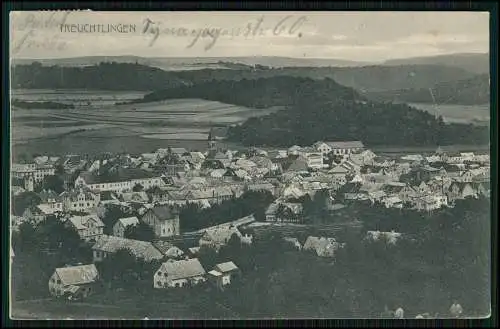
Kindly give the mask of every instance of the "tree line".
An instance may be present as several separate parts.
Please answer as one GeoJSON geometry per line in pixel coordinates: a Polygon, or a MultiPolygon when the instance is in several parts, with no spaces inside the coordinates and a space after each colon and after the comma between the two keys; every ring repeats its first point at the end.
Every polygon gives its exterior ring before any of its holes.
{"type": "Polygon", "coordinates": [[[250,118],[242,124],[230,127],[227,136],[230,141],[240,142],[247,146],[274,146],[309,145],[319,140],[361,140],[367,145],[416,146],[462,144],[488,144],[489,134],[488,128],[465,124],[445,124],[441,116],[436,117],[429,113],[404,104],[367,101],[363,95],[351,88],[340,85],[331,79],[316,80],[302,77],[276,76],[268,78],[214,81],[175,88],[159,90],[148,94],[132,103],[150,102],[178,98],[199,98],[255,108],[283,107],[283,109],[270,115],[250,118]]]}
{"type": "Polygon", "coordinates": [[[285,147],[293,145],[310,145],[319,140],[361,140],[365,145],[372,146],[382,145],[399,146],[431,146],[457,144],[486,144],[489,140],[489,133],[488,128],[475,126],[471,124],[445,124],[442,117],[438,117],[403,104],[345,101],[327,103],[317,99],[303,98],[300,102],[288,108],[266,116],[250,118],[242,124],[229,128],[227,138],[231,141],[238,141],[247,146],[272,146],[285,147]]]}
{"type": "Polygon", "coordinates": [[[202,208],[198,203],[189,203],[180,210],[179,218],[181,230],[185,232],[200,230],[200,229],[225,223],[236,220],[243,217],[254,214],[256,220],[264,221],[264,211],[274,199],[271,193],[267,191],[247,191],[237,198],[232,198],[213,205],[209,208],[202,208]]]}
{"type": "MultiPolygon", "coordinates": [[[[424,312],[446,316],[453,300],[457,299],[464,308],[464,315],[483,316],[488,315],[490,306],[491,264],[489,198],[460,200],[454,208],[440,210],[421,218],[416,215],[408,218],[408,213],[395,211],[390,213],[382,209],[373,209],[371,218],[362,208],[359,213],[365,225],[365,230],[341,234],[333,236],[340,242],[346,243],[346,247],[338,251],[335,258],[322,258],[311,252],[296,250],[277,233],[265,233],[255,236],[253,245],[242,245],[235,237],[217,253],[203,247],[198,257],[207,271],[219,262],[232,261],[241,269],[242,276],[223,292],[199,288],[195,293],[186,296],[183,302],[196,309],[202,307],[209,316],[217,313],[215,303],[200,305],[195,300],[211,300],[228,306],[243,317],[327,317],[379,317],[386,304],[391,310],[401,305],[409,318],[424,312]],[[403,234],[403,238],[393,246],[382,241],[375,242],[364,239],[366,230],[375,229],[388,230],[392,227],[403,234]]],[[[35,230],[25,225],[13,238],[13,245],[16,255],[13,265],[14,298],[33,298],[47,292],[46,282],[55,268],[69,262],[89,262],[88,247],[82,248],[75,232],[66,231],[63,225],[48,220],[35,230]]],[[[127,295],[150,306],[163,299],[172,299],[165,291],[154,291],[152,284],[153,274],[162,262],[146,262],[136,259],[128,250],[121,250],[98,265],[104,283],[108,288],[124,288],[127,295]]],[[[109,302],[120,306],[120,297],[116,299],[109,302]]],[[[96,300],[102,301],[103,295],[96,295],[96,300]]],[[[171,294],[182,294],[181,290],[171,294]]]]}
{"type": "Polygon", "coordinates": [[[489,74],[481,74],[471,78],[462,80],[441,82],[430,88],[410,89],[397,90],[377,92],[370,92],[365,95],[373,100],[384,101],[393,101],[417,103],[444,104],[461,104],[465,105],[486,104],[490,102],[489,79],[489,74]]]}
{"type": "MultiPolygon", "coordinates": [[[[241,268],[243,275],[239,283],[213,298],[218,298],[238,313],[247,317],[324,317],[328,318],[345,317],[379,317],[386,304],[393,311],[399,306],[403,307],[407,316],[411,317],[427,312],[445,317],[450,316],[449,308],[455,298],[464,308],[464,314],[472,316],[483,316],[489,313],[491,277],[490,233],[489,199],[459,201],[456,208],[444,210],[413,223],[416,235],[401,231],[404,237],[393,246],[382,240],[377,242],[366,240],[363,231],[334,237],[347,245],[336,254],[335,260],[317,257],[314,253],[295,250],[278,235],[255,237],[253,246],[245,246],[233,241],[217,254],[206,252],[200,254],[200,261],[210,264],[231,260],[241,268]]],[[[412,221],[417,217],[408,218],[406,213],[394,213],[387,218],[393,224],[412,221]]],[[[365,216],[361,218],[367,225],[366,229],[380,228],[388,230],[391,224],[381,227],[365,216]]]]}
{"type": "MultiPolygon", "coordinates": [[[[280,76],[315,79],[313,80],[333,79],[341,84],[361,91],[370,93],[374,91],[393,91],[397,89],[414,90],[433,88],[436,84],[474,79],[475,75],[459,67],[451,67],[444,65],[415,65],[383,66],[377,65],[358,67],[281,67],[271,68],[258,65],[252,67],[241,64],[231,63],[221,63],[227,68],[221,69],[214,69],[208,68],[196,70],[174,71],[164,71],[160,69],[135,63],[104,62],[94,65],[82,67],[43,66],[39,63],[35,62],[29,65],[14,65],[13,70],[13,87],[18,88],[31,88],[50,89],[58,87],[75,88],[88,87],[92,89],[99,85],[101,89],[113,90],[156,90],[208,83],[215,81],[232,81],[266,79],[280,76]]],[[[485,85],[481,85],[481,90],[490,89],[485,85]]],[[[467,100],[456,93],[461,100],[467,100]]]]}
{"type": "Polygon", "coordinates": [[[67,104],[49,101],[39,102],[33,102],[18,100],[12,100],[11,102],[11,106],[15,108],[15,107],[23,109],[73,109],[75,105],[71,104],[67,104]]]}

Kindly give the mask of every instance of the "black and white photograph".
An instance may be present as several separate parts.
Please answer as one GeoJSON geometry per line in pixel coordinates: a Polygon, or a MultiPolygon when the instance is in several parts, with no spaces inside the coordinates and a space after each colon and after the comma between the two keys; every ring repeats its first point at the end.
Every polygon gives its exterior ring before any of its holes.
{"type": "Polygon", "coordinates": [[[188,11],[12,11],[9,16],[10,38],[10,261],[9,274],[10,318],[14,320],[195,320],[308,319],[483,319],[491,317],[492,294],[490,140],[490,13],[477,11],[188,11]]]}

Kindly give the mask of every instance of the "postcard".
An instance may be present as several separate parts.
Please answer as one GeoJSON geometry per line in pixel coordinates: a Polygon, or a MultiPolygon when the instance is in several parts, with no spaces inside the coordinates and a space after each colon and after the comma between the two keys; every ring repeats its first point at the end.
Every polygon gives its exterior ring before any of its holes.
{"type": "Polygon", "coordinates": [[[372,12],[366,11],[298,12],[90,11],[15,11],[10,13],[10,116],[11,120],[10,215],[10,318],[21,320],[119,319],[126,320],[219,319],[411,319],[485,318],[491,315],[490,110],[489,13],[485,12],[372,12]]]}

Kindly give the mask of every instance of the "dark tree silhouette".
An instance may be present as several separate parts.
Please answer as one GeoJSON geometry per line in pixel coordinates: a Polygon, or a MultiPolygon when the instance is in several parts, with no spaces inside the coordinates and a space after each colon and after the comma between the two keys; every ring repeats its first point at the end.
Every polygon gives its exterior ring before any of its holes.
{"type": "Polygon", "coordinates": [[[47,190],[51,190],[57,193],[58,194],[62,193],[64,190],[64,180],[60,177],[56,175],[48,175],[50,176],[45,176],[43,180],[42,181],[42,189],[47,190]]]}
{"type": "Polygon", "coordinates": [[[14,214],[17,216],[21,216],[26,209],[32,206],[37,205],[41,203],[41,199],[40,198],[36,193],[28,191],[20,193],[16,196],[13,197],[12,201],[14,214]]]}
{"type": "Polygon", "coordinates": [[[155,237],[155,235],[154,231],[152,227],[141,221],[136,225],[130,225],[126,227],[124,234],[125,238],[143,241],[153,241],[155,237]]]}
{"type": "Polygon", "coordinates": [[[140,184],[136,184],[132,189],[133,192],[140,192],[144,190],[144,187],[140,184]]]}
{"type": "Polygon", "coordinates": [[[140,266],[138,261],[132,252],[128,249],[120,249],[114,253],[107,256],[99,265],[100,272],[103,279],[104,280],[118,286],[126,286],[133,283],[135,278],[137,278],[140,271],[140,266]]]}
{"type": "Polygon", "coordinates": [[[105,226],[104,227],[104,234],[111,235],[113,231],[113,227],[118,219],[126,217],[128,217],[132,214],[126,212],[119,207],[115,205],[108,205],[105,210],[104,216],[103,216],[102,220],[105,226]]]}
{"type": "Polygon", "coordinates": [[[228,222],[253,214],[257,214],[257,216],[263,217],[263,213],[272,202],[275,199],[269,191],[248,191],[243,193],[240,197],[222,201],[220,204],[215,204],[211,207],[207,209],[203,209],[197,204],[188,204],[180,209],[180,214],[181,230],[188,231],[197,230],[203,228],[228,222]]]}

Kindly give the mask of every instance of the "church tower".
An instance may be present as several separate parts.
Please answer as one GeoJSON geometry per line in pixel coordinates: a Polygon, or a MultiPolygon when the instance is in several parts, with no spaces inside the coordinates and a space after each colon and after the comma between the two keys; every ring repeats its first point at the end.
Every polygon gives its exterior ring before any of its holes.
{"type": "Polygon", "coordinates": [[[216,139],[214,134],[212,128],[211,128],[208,135],[208,147],[209,151],[211,151],[215,150],[216,146],[216,139]]]}

